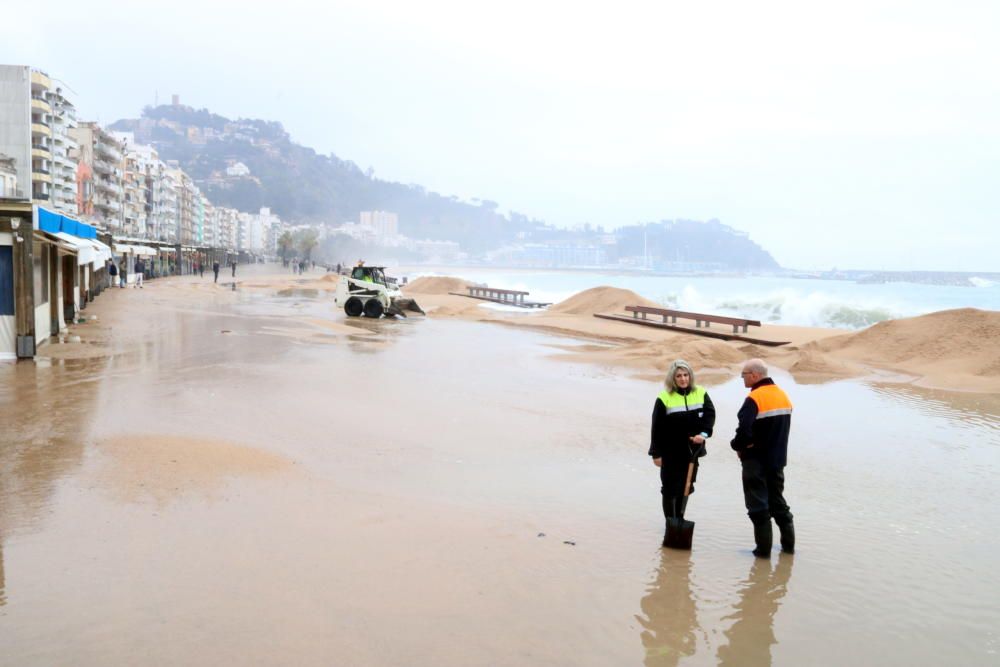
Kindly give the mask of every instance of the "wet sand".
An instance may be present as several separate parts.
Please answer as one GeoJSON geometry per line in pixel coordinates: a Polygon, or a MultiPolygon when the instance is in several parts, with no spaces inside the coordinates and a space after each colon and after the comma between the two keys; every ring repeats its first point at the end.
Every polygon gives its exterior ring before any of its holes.
{"type": "Polygon", "coordinates": [[[787,491],[799,528],[799,553],[762,562],[750,557],[751,531],[742,507],[738,465],[727,444],[744,391],[735,379],[722,377],[709,388],[721,414],[689,513],[698,524],[691,554],[662,550],[657,475],[646,456],[649,415],[658,386],[617,365],[572,360],[572,348],[594,346],[594,339],[435,317],[393,321],[347,320],[310,278],[287,277],[278,289],[263,274],[239,275],[237,289],[191,278],[151,281],[145,290],[109,290],[86,311],[99,320],[73,328],[93,354],[0,366],[0,609],[1,665],[98,664],[618,665],[987,664],[996,660],[1000,582],[994,571],[1000,464],[1000,407],[995,398],[855,380],[808,385],[777,373],[796,405],[787,491]]]}

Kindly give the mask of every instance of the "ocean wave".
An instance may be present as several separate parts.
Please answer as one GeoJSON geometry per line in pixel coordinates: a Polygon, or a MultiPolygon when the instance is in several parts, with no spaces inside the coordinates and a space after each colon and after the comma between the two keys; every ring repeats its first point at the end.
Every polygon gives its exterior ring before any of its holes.
{"type": "Polygon", "coordinates": [[[995,281],[983,278],[976,276],[968,278],[970,284],[974,287],[981,288],[985,288],[996,287],[999,283],[995,281]]]}
{"type": "Polygon", "coordinates": [[[669,307],[688,311],[712,313],[754,319],[769,323],[803,326],[860,329],[879,322],[918,313],[906,313],[898,305],[873,302],[857,303],[847,303],[837,296],[822,292],[803,293],[793,289],[783,289],[752,297],[733,296],[722,298],[713,298],[688,285],[679,292],[661,297],[658,301],[669,307]]]}

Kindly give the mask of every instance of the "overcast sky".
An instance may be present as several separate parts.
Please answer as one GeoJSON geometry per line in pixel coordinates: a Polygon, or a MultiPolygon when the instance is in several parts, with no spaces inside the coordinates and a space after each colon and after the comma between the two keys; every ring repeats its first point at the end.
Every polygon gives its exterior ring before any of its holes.
{"type": "Polygon", "coordinates": [[[1000,271],[1000,3],[993,1],[689,2],[521,2],[334,0],[327,6],[293,0],[265,3],[174,0],[170,3],[40,2],[4,6],[5,40],[0,46],[0,62],[40,67],[72,88],[82,120],[114,121],[177,92],[183,103],[227,116],[280,120],[295,141],[374,169],[378,178],[420,184],[441,194],[483,198],[560,226],[589,222],[610,227],[669,218],[716,219],[748,233],[784,266],[1000,271]]]}

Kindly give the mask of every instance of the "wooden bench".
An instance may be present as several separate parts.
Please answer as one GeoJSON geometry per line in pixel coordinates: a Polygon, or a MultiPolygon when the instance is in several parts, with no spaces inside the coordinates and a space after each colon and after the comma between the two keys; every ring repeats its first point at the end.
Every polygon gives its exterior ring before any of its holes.
{"type": "Polygon", "coordinates": [[[662,316],[662,322],[667,323],[669,318],[671,323],[676,323],[678,317],[696,321],[696,328],[701,328],[703,323],[705,327],[709,329],[711,322],[732,325],[734,334],[739,333],[742,326],[742,332],[746,333],[750,325],[761,327],[760,321],[748,319],[689,312],[645,306],[626,306],[625,310],[632,313],[633,318],[646,320],[648,314],[662,316]]]}

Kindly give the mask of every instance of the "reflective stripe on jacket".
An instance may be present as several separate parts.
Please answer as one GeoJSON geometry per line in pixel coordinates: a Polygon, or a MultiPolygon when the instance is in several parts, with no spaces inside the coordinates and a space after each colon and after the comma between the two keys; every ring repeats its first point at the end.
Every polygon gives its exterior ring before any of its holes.
{"type": "Polygon", "coordinates": [[[661,392],[655,401],[652,419],[649,455],[655,458],[664,458],[664,465],[676,461],[685,467],[692,456],[702,456],[706,452],[704,447],[695,447],[690,441],[690,437],[702,433],[710,437],[715,421],[715,409],[711,399],[704,388],[695,386],[685,393],[679,392],[661,392]]]}
{"type": "Polygon", "coordinates": [[[742,459],[756,459],[771,468],[783,468],[787,462],[787,450],[793,406],[787,395],[769,378],[764,378],[752,388],[738,414],[739,425],[730,446],[739,453],[742,459]]]}
{"type": "Polygon", "coordinates": [[[687,395],[676,392],[672,392],[662,391],[658,396],[665,406],[668,415],[678,412],[697,410],[703,410],[705,397],[707,393],[703,387],[695,386],[691,390],[687,395]]]}

